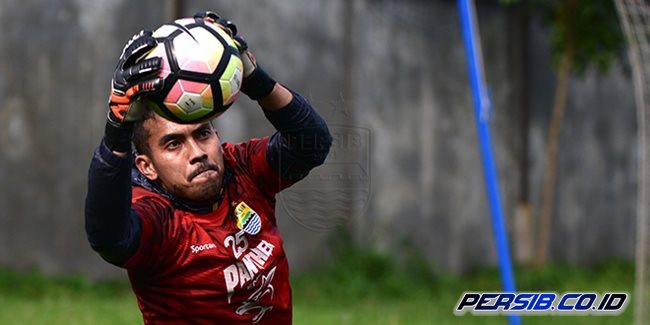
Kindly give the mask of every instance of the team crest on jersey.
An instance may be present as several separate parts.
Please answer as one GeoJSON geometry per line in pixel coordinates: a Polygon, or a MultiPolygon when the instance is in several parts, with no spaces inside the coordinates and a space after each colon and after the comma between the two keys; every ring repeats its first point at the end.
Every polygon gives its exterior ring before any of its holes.
{"type": "Polygon", "coordinates": [[[261,219],[259,215],[244,202],[242,201],[235,206],[235,212],[237,227],[245,232],[249,234],[254,235],[258,234],[261,228],[261,219]]]}

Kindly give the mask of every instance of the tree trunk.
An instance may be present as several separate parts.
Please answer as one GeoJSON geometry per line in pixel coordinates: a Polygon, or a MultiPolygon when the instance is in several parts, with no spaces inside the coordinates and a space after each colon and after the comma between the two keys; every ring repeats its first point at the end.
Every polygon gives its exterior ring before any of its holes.
{"type": "Polygon", "coordinates": [[[530,113],[529,100],[529,77],[527,69],[530,64],[528,40],[530,15],[527,4],[518,7],[509,14],[509,38],[515,40],[508,52],[512,55],[509,60],[512,64],[512,80],[520,86],[513,104],[519,108],[518,114],[517,141],[516,145],[519,175],[518,194],[513,223],[514,227],[514,247],[513,251],[516,263],[520,265],[529,265],[533,264],[535,247],[534,237],[535,233],[534,220],[530,202],[529,187],[529,165],[528,160],[529,146],[530,113]]]}
{"type": "Polygon", "coordinates": [[[557,171],[557,160],[559,140],[563,119],[565,114],[570,75],[573,63],[575,50],[575,36],[573,20],[576,10],[577,0],[571,0],[566,2],[560,13],[560,19],[564,19],[564,25],[566,28],[567,36],[558,71],[552,117],[549,127],[547,140],[546,163],[543,185],[541,213],[539,220],[539,225],[535,260],[535,264],[538,268],[544,265],[546,261],[549,244],[553,213],[555,208],[556,185],[557,171]]]}

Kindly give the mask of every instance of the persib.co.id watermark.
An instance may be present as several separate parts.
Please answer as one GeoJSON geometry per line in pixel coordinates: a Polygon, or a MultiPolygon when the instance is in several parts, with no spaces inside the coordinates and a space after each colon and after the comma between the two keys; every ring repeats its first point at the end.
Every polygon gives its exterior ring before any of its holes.
{"type": "Polygon", "coordinates": [[[601,294],[590,292],[567,292],[560,295],[554,292],[527,292],[517,293],[495,292],[464,292],[455,307],[454,313],[460,316],[469,312],[474,315],[496,315],[527,314],[540,315],[544,314],[565,315],[587,314],[598,315],[616,315],[624,311],[628,302],[628,294],[619,292],[608,292],[601,294]]]}

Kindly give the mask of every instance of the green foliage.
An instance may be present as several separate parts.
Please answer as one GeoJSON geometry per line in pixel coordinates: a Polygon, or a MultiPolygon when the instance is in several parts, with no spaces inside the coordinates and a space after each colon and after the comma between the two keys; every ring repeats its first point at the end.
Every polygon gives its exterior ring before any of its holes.
{"type": "Polygon", "coordinates": [[[498,0],[500,1],[498,2],[504,6],[514,6],[519,4],[520,2],[520,0],[498,0]]]}
{"type": "Polygon", "coordinates": [[[352,247],[338,251],[336,259],[318,271],[293,278],[294,287],[306,289],[304,293],[312,299],[325,299],[329,297],[340,296],[342,300],[351,301],[380,298],[385,299],[400,299],[411,296],[434,295],[438,290],[440,277],[435,276],[425,261],[417,256],[411,256],[404,261],[404,265],[400,266],[392,259],[385,255],[352,247]],[[310,286],[315,282],[318,286],[310,286]]]}
{"type": "Polygon", "coordinates": [[[553,8],[548,8],[551,14],[550,24],[552,28],[551,43],[554,50],[556,63],[562,52],[566,50],[571,44],[570,33],[575,33],[574,71],[579,75],[583,75],[588,67],[593,66],[602,72],[607,70],[615,58],[624,47],[624,38],[618,20],[613,0],[583,0],[578,2],[577,7],[574,13],[568,12],[567,6],[557,5],[553,8]],[[567,23],[567,18],[574,21],[567,23]]]}
{"type": "Polygon", "coordinates": [[[560,58],[565,51],[573,50],[573,71],[581,77],[589,67],[594,67],[601,72],[606,72],[617,57],[622,55],[625,45],[625,39],[618,20],[617,14],[613,0],[576,0],[574,8],[570,6],[572,0],[500,0],[500,3],[506,6],[525,6],[531,13],[540,12],[544,18],[544,22],[550,29],[550,39],[553,56],[554,65],[558,66],[560,58]]]}

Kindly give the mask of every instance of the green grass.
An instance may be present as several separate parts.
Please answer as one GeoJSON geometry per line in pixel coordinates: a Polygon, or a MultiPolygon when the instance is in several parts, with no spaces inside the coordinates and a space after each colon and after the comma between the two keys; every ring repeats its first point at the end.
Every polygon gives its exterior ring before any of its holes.
{"type": "Polygon", "coordinates": [[[19,272],[4,270],[0,270],[0,324],[113,324],[142,323],[135,298],[131,291],[130,286],[125,281],[108,281],[93,283],[81,277],[46,277],[37,272],[19,272]]]}
{"type": "MultiPolygon", "coordinates": [[[[473,316],[469,314],[458,318],[452,311],[464,291],[500,291],[499,273],[495,270],[482,270],[463,277],[457,277],[432,274],[424,264],[416,259],[407,262],[403,268],[398,268],[384,256],[353,251],[348,251],[329,268],[321,272],[302,275],[293,279],[294,293],[294,319],[301,324],[507,324],[504,316],[473,316]]],[[[634,278],[634,267],[631,263],[611,262],[590,268],[555,265],[539,270],[528,268],[520,268],[516,271],[518,291],[549,291],[561,293],[569,291],[588,291],[592,292],[615,291],[632,293],[634,278]]],[[[620,316],[522,316],[522,324],[624,324],[631,324],[633,316],[631,300],[620,316]]]]}
{"type": "MultiPolygon", "coordinates": [[[[500,291],[499,279],[497,270],[484,270],[462,277],[432,274],[424,264],[415,259],[398,268],[388,259],[380,255],[349,250],[326,269],[293,277],[294,324],[505,324],[505,317],[481,316],[454,316],[452,310],[463,291],[500,291]]],[[[124,281],[92,282],[79,277],[47,277],[37,272],[20,272],[0,270],[0,324],[141,324],[141,316],[129,285],[124,281]]],[[[632,291],[634,270],[630,263],[611,262],[596,267],[586,268],[554,265],[541,270],[517,269],[518,289],[522,291],[553,291],[561,293],[567,291],[632,291]]],[[[632,301],[625,312],[618,316],[523,316],[523,324],[632,324],[632,301]]]]}

